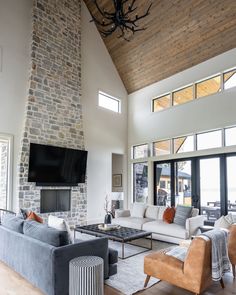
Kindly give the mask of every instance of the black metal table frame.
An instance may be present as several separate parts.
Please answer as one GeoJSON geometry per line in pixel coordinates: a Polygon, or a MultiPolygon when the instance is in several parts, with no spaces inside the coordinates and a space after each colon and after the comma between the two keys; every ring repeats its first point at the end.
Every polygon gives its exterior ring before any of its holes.
{"type": "Polygon", "coordinates": [[[74,239],[75,237],[75,233],[78,232],[90,235],[97,237],[105,237],[112,241],[119,242],[122,244],[122,254],[119,258],[123,260],[137,255],[148,251],[152,250],[153,243],[152,242],[152,233],[150,232],[144,233],[142,237],[136,237],[131,238],[128,240],[127,241],[121,238],[116,237],[111,235],[106,235],[105,231],[104,234],[99,232],[87,230],[82,228],[76,227],[74,229],[74,239]],[[141,251],[131,255],[125,257],[125,244],[127,244],[139,247],[144,249],[146,250],[141,251]],[[150,247],[146,247],[137,245],[136,244],[132,244],[131,241],[137,240],[143,238],[147,238],[150,237],[150,247]]]}

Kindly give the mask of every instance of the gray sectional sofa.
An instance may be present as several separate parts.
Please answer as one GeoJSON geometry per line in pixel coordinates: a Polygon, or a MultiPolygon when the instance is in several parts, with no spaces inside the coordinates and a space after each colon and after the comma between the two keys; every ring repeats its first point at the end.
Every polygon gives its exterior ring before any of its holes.
{"type": "MultiPolygon", "coordinates": [[[[104,277],[105,279],[117,272],[117,268],[116,263],[118,258],[117,251],[108,248],[108,240],[105,238],[97,238],[93,240],[85,241],[76,241],[76,243],[57,247],[41,241],[35,238],[31,237],[29,231],[25,234],[21,232],[21,228],[18,224],[16,227],[7,227],[2,224],[0,227],[0,260],[5,263],[42,291],[46,295],[69,295],[69,262],[74,258],[80,256],[94,255],[103,258],[104,262],[104,277]]],[[[54,244],[56,235],[54,235],[54,244]]],[[[24,222],[28,221],[22,221],[24,227],[24,222]]]]}

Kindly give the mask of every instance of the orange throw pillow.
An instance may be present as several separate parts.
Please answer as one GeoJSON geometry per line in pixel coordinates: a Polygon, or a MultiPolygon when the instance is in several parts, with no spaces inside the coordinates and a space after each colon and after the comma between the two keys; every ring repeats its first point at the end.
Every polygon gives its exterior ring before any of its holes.
{"type": "Polygon", "coordinates": [[[43,219],[35,213],[32,211],[28,213],[27,220],[33,220],[40,223],[43,223],[43,219]]]}
{"type": "Polygon", "coordinates": [[[170,224],[171,222],[172,224],[175,216],[175,213],[176,211],[174,207],[168,207],[164,212],[163,217],[163,221],[170,224]]]}

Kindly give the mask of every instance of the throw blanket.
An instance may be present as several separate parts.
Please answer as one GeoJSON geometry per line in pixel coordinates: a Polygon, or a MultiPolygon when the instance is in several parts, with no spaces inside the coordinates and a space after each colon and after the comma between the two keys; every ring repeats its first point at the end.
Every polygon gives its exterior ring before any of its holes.
{"type": "Polygon", "coordinates": [[[227,232],[223,230],[218,229],[214,229],[201,234],[201,236],[205,236],[209,238],[211,240],[212,246],[212,280],[217,281],[221,280],[222,277],[224,273],[229,272],[230,272],[230,265],[228,256],[227,243],[227,232]]]}

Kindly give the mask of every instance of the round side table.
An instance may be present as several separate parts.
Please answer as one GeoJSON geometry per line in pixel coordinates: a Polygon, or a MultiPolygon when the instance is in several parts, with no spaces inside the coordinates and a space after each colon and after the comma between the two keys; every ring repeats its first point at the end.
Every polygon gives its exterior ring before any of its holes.
{"type": "Polygon", "coordinates": [[[95,256],[82,256],[74,259],[70,261],[69,268],[69,280],[70,278],[69,287],[69,295],[104,295],[104,282],[103,259],[99,257],[95,256]]]}

